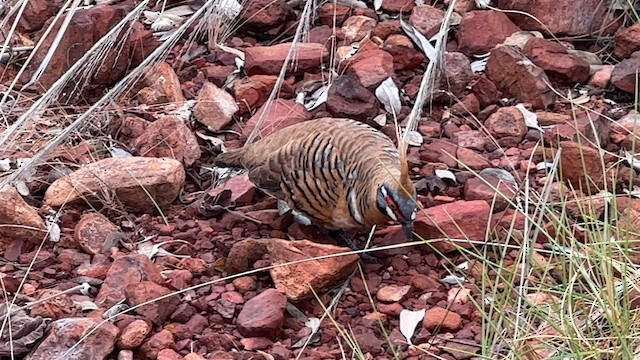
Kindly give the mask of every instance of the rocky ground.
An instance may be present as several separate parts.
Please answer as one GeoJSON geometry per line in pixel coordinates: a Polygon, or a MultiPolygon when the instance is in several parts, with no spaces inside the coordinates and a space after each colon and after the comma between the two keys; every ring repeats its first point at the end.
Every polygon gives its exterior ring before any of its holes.
{"type": "MultiPolygon", "coordinates": [[[[365,358],[389,359],[396,350],[402,357],[428,359],[478,359],[482,337],[482,312],[470,298],[482,305],[481,277],[459,250],[480,248],[486,240],[505,242],[511,224],[522,231],[525,216],[514,208],[515,196],[528,185],[533,193],[547,182],[547,165],[561,147],[561,176],[567,181],[555,183],[556,191],[570,185],[583,190],[584,199],[604,186],[611,167],[633,147],[636,115],[631,104],[640,62],[640,24],[632,25],[620,10],[608,12],[600,0],[523,2],[498,0],[496,8],[532,13],[544,26],[521,14],[477,9],[474,1],[457,1],[442,71],[408,153],[423,210],[414,229],[421,239],[437,239],[421,245],[392,247],[405,241],[396,226],[377,230],[370,246],[384,249],[370,253],[383,263],[363,265],[364,282],[357,269],[358,256],[350,255],[265,269],[270,266],[345,251],[328,237],[278,214],[274,200],[257,191],[243,174],[221,183],[210,170],[211,160],[222,148],[240,147],[264,115],[261,136],[288,125],[319,117],[350,117],[371,124],[393,137],[393,122],[376,91],[389,77],[401,92],[400,120],[410,113],[428,61],[416,32],[430,38],[438,33],[448,5],[417,5],[411,0],[383,0],[378,5],[324,3],[316,9],[305,42],[296,45],[295,64],[287,70],[277,100],[267,101],[286,60],[304,2],[250,0],[244,8],[257,16],[241,15],[245,22],[222,47],[208,46],[204,38],[184,55],[186,40],[179,41],[166,61],[152,67],[110,115],[106,125],[60,145],[23,187],[0,189],[0,220],[17,226],[0,228],[0,282],[6,302],[15,301],[10,324],[2,325],[0,355],[49,360],[73,347],[78,359],[336,359],[352,352],[336,325],[325,318],[314,335],[312,321],[323,316],[322,306],[309,289],[314,288],[325,307],[340,290],[332,319],[351,333],[365,358]],[[426,311],[409,347],[399,325],[401,310],[426,311]],[[461,262],[470,267],[464,286],[450,278],[461,262]],[[439,187],[430,190],[423,178],[436,174],[443,179],[439,187]],[[110,141],[134,157],[115,156],[110,141]],[[599,165],[602,153],[607,167],[599,165]]],[[[33,99],[52,84],[137,4],[125,1],[79,9],[62,39],[61,48],[39,81],[41,88],[22,91],[33,99]]],[[[68,115],[94,101],[161,44],[148,23],[136,20],[127,36],[120,39],[122,56],[106,53],[111,65],[102,67],[62,111],[68,115]]],[[[19,22],[14,46],[39,40],[61,3],[31,0],[19,22]]],[[[10,173],[18,159],[32,157],[37,149],[14,144],[2,151],[10,173]]],[[[618,165],[616,191],[639,183],[628,162],[618,165]]],[[[5,89],[17,73],[24,58],[17,56],[0,64],[5,89]]],[[[26,83],[47,53],[40,50],[19,82],[26,83]]],[[[634,202],[625,208],[636,212],[634,202]]],[[[570,214],[577,221],[579,209],[570,214]]]]}

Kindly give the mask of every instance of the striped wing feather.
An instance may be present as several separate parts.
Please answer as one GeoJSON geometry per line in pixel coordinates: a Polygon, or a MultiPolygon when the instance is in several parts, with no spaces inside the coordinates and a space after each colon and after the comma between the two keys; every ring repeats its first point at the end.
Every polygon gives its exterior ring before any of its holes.
{"type": "Polygon", "coordinates": [[[288,127],[244,148],[222,154],[215,161],[219,165],[249,168],[250,179],[255,185],[271,195],[287,201],[290,207],[308,216],[324,227],[346,229],[384,223],[387,219],[374,207],[377,188],[382,181],[392,177],[400,178],[399,154],[393,143],[387,136],[367,125],[355,120],[326,118],[308,121],[288,127]]]}

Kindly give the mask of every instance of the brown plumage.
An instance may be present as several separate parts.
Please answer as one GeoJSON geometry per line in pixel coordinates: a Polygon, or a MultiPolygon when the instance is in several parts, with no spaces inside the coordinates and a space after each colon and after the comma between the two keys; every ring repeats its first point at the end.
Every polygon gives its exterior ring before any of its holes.
{"type": "Polygon", "coordinates": [[[344,119],[324,118],[304,122],[285,128],[249,145],[219,155],[215,161],[215,166],[248,169],[250,180],[260,189],[285,202],[300,222],[307,225],[312,223],[334,230],[347,230],[355,228],[369,228],[373,225],[383,225],[392,220],[401,223],[409,235],[416,215],[416,190],[409,177],[406,156],[400,154],[392,141],[381,132],[359,121],[344,119]]]}

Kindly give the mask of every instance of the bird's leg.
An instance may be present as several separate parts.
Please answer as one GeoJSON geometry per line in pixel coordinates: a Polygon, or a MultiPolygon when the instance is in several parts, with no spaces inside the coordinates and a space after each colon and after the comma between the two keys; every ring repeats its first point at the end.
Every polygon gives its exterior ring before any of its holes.
{"type": "MultiPolygon", "coordinates": [[[[356,244],[348,237],[346,235],[345,231],[341,230],[329,230],[329,234],[338,238],[339,241],[344,245],[345,245],[355,252],[360,250],[356,244]]],[[[366,263],[381,263],[381,260],[365,252],[360,253],[362,261],[366,263]]]]}

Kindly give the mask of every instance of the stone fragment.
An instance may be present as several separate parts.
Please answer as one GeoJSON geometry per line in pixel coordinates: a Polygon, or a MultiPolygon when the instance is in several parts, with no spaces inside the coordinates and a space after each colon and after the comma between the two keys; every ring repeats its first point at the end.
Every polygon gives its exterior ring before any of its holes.
{"type": "MultiPolygon", "coordinates": [[[[307,261],[291,265],[274,267],[269,271],[277,289],[282,292],[292,301],[298,301],[312,297],[313,293],[311,289],[315,291],[321,291],[344,281],[354,270],[360,257],[355,254],[350,254],[318,260],[307,261]]],[[[350,249],[329,245],[321,244],[306,240],[290,241],[279,239],[270,239],[266,244],[273,265],[282,264],[320,256],[348,252],[350,249]]]]}
{"type": "Polygon", "coordinates": [[[288,299],[281,293],[274,289],[267,289],[258,295],[250,299],[245,303],[237,317],[236,324],[239,333],[246,338],[251,337],[264,337],[273,340],[277,339],[284,321],[284,310],[288,299]]]}
{"type": "Polygon", "coordinates": [[[458,330],[462,327],[462,319],[460,315],[444,308],[436,306],[427,310],[423,320],[423,328],[431,331],[437,328],[444,332],[454,332],[458,330]]]}
{"type": "Polygon", "coordinates": [[[74,229],[74,238],[82,250],[92,255],[108,251],[113,246],[118,246],[119,242],[124,236],[124,235],[117,226],[104,216],[98,213],[87,213],[82,216],[80,220],[76,225],[74,229]]]}
{"type": "Polygon", "coordinates": [[[145,132],[131,143],[133,148],[140,156],[146,157],[171,158],[180,161],[186,166],[192,165],[201,155],[201,151],[196,137],[187,124],[182,120],[176,116],[165,116],[147,125],[145,132]]]}
{"type": "Polygon", "coordinates": [[[156,360],[159,352],[165,349],[175,349],[175,344],[173,336],[171,332],[165,329],[164,329],[150,337],[140,348],[140,353],[145,360],[156,360]]]}
{"type": "Polygon", "coordinates": [[[521,30],[504,13],[491,10],[478,10],[465,13],[462,17],[458,34],[458,50],[468,56],[479,55],[488,53],[497,45],[502,43],[507,37],[521,30]]]}
{"type": "Polygon", "coordinates": [[[97,305],[104,308],[109,308],[125,298],[125,289],[130,284],[145,281],[152,281],[156,283],[161,283],[163,279],[158,269],[148,257],[142,254],[131,254],[116,259],[111,266],[97,296],[96,301],[97,305]]]}
{"type": "Polygon", "coordinates": [[[233,116],[240,110],[234,99],[230,94],[211,83],[206,82],[203,86],[198,95],[196,100],[196,104],[193,109],[193,115],[196,120],[205,125],[212,131],[219,131],[231,122],[233,116]]]}
{"type": "Polygon", "coordinates": [[[118,349],[135,349],[139,347],[143,343],[147,336],[151,331],[151,327],[147,321],[141,320],[134,320],[123,329],[117,342],[118,349]]]}
{"type": "Polygon", "coordinates": [[[521,102],[526,102],[531,103],[534,109],[544,109],[549,107],[555,102],[556,96],[549,86],[550,80],[542,69],[528,60],[521,50],[512,46],[499,46],[494,49],[489,57],[486,68],[487,77],[495,83],[498,89],[515,97],[521,102]]]}
{"type": "Polygon", "coordinates": [[[373,51],[360,52],[342,63],[341,66],[346,67],[346,74],[358,80],[363,87],[370,89],[374,89],[387,78],[394,75],[394,67],[393,56],[384,50],[371,50],[373,51]]]}
{"type": "Polygon", "coordinates": [[[31,360],[50,360],[52,357],[61,356],[71,349],[71,347],[77,344],[69,353],[68,359],[91,359],[102,360],[107,359],[113,350],[119,331],[117,327],[109,322],[102,323],[102,319],[88,318],[66,318],[51,322],[49,334],[26,359],[31,360]],[[91,331],[94,331],[89,335],[87,334],[91,331]]]}
{"type": "MultiPolygon", "coordinates": [[[[293,44],[291,43],[284,43],[270,46],[257,46],[245,49],[245,59],[244,68],[247,75],[279,75],[288,54],[293,44]]],[[[328,59],[329,53],[327,49],[324,45],[315,43],[299,43],[295,45],[294,52],[295,56],[291,58],[289,65],[288,74],[302,74],[308,72],[318,72],[320,69],[320,65],[328,59]]]]}
{"type": "Polygon", "coordinates": [[[13,242],[20,242],[29,241],[35,243],[40,243],[46,235],[46,227],[37,210],[30,206],[22,197],[12,185],[5,185],[0,191],[0,224],[12,226],[4,226],[0,227],[0,244],[7,244],[13,242]]]}
{"type": "Polygon", "coordinates": [[[328,93],[326,104],[327,111],[334,117],[339,118],[344,117],[363,121],[372,120],[378,113],[380,107],[379,102],[373,93],[366,88],[362,86],[355,80],[347,76],[339,76],[331,86],[328,93]]]}
{"type": "Polygon", "coordinates": [[[166,208],[177,196],[182,188],[185,178],[185,172],[181,163],[175,159],[140,157],[129,157],[125,158],[106,158],[84,166],[78,170],[53,182],[44,195],[44,203],[55,208],[71,202],[88,200],[103,203],[99,197],[101,193],[108,190],[118,198],[125,205],[135,210],[147,212],[155,207],[166,208]]]}
{"type": "Polygon", "coordinates": [[[523,51],[532,62],[542,68],[549,75],[558,80],[571,84],[588,82],[590,73],[590,65],[583,59],[575,55],[570,54],[564,46],[556,42],[544,39],[533,37],[525,45],[523,51]]]}
{"type": "Polygon", "coordinates": [[[491,135],[496,138],[499,145],[506,147],[515,147],[522,141],[528,130],[523,113],[515,107],[506,107],[499,109],[494,113],[485,121],[485,125],[491,135]]]}
{"type": "Polygon", "coordinates": [[[303,105],[291,100],[276,99],[270,106],[266,103],[246,122],[243,131],[243,136],[249,136],[257,125],[260,118],[264,115],[264,120],[260,128],[258,138],[264,138],[277,131],[286,127],[311,119],[311,115],[303,105]]]}
{"type": "Polygon", "coordinates": [[[129,306],[134,307],[153,300],[151,303],[137,307],[135,310],[136,313],[144,317],[157,326],[162,325],[175,310],[180,301],[177,296],[168,296],[172,291],[152,281],[143,281],[141,282],[134,282],[127,285],[124,290],[125,297],[129,306]]]}
{"type": "Polygon", "coordinates": [[[640,49],[640,23],[636,23],[626,28],[623,28],[617,31],[615,35],[614,50],[614,55],[622,59],[624,59],[628,57],[632,54],[640,49]]]}
{"type": "Polygon", "coordinates": [[[409,18],[409,23],[428,38],[433,37],[440,29],[442,22],[444,19],[445,14],[443,10],[436,8],[430,5],[420,5],[415,7],[414,7],[409,18]]]}
{"type": "Polygon", "coordinates": [[[636,89],[637,73],[640,68],[640,51],[638,51],[633,53],[630,57],[616,64],[611,74],[611,83],[617,88],[629,93],[635,93],[636,89]]]}
{"type": "Polygon", "coordinates": [[[342,25],[342,33],[344,40],[345,44],[350,44],[361,40],[371,33],[376,24],[376,20],[370,17],[361,15],[350,16],[342,25]]]}
{"type": "Polygon", "coordinates": [[[377,291],[376,296],[377,299],[383,302],[391,303],[395,303],[403,301],[411,290],[411,285],[399,286],[394,284],[382,287],[377,291]]]}

